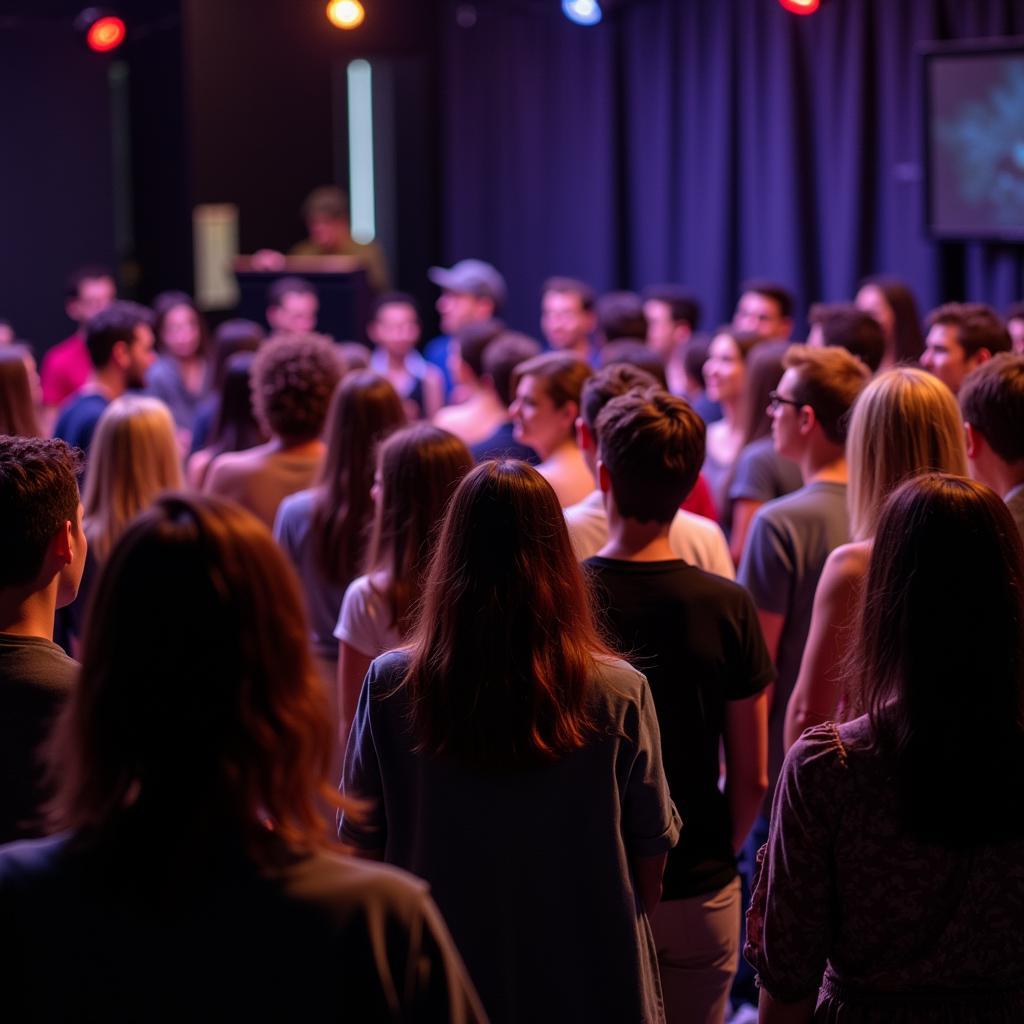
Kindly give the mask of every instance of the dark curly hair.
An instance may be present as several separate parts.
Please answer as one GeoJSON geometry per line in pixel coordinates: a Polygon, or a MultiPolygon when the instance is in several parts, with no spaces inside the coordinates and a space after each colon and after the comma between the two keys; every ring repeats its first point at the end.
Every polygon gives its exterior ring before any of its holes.
{"type": "Polygon", "coordinates": [[[309,333],[274,337],[260,348],[253,359],[251,383],[254,409],[257,416],[274,435],[300,442],[317,437],[322,431],[331,398],[342,375],[342,362],[333,343],[323,335],[309,333]]]}

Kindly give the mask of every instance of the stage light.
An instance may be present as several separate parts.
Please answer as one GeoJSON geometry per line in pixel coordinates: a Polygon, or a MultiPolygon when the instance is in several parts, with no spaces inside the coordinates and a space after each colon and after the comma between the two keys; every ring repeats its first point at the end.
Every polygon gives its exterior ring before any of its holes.
{"type": "Polygon", "coordinates": [[[90,49],[98,53],[108,53],[118,48],[123,42],[126,36],[126,28],[123,20],[108,10],[92,7],[82,11],[75,20],[75,28],[85,36],[85,42],[90,49]]]}
{"type": "Polygon", "coordinates": [[[792,13],[803,15],[808,15],[817,11],[820,5],[820,0],[778,0],[784,8],[792,13]]]}
{"type": "Polygon", "coordinates": [[[332,0],[327,4],[326,13],[329,20],[336,28],[348,30],[356,28],[363,23],[365,16],[365,11],[362,3],[357,0],[332,0]]]}
{"type": "Polygon", "coordinates": [[[602,12],[598,0],[562,0],[562,10],[566,17],[571,21],[579,25],[590,26],[598,24],[602,18],[602,12]]]}

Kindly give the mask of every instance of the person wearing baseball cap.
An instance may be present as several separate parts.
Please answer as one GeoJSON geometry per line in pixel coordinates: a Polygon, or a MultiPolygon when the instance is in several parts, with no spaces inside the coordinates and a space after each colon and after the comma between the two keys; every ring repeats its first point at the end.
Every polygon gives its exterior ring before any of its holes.
{"type": "Polygon", "coordinates": [[[499,271],[489,263],[476,259],[464,259],[447,268],[436,266],[429,268],[427,277],[442,289],[436,304],[442,333],[427,344],[424,354],[427,361],[438,367],[445,376],[446,395],[450,395],[453,385],[448,366],[448,356],[452,335],[470,325],[493,319],[505,300],[507,292],[505,280],[499,271]]]}

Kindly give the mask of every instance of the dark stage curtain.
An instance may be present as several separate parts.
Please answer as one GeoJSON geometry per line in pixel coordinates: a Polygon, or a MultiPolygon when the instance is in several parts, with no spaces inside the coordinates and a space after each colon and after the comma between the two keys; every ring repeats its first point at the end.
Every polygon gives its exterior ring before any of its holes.
{"type": "Polygon", "coordinates": [[[917,46],[928,41],[1024,35],[1024,2],[1017,0],[827,0],[813,17],[794,17],[773,0],[621,0],[597,28],[575,27],[562,18],[557,0],[450,2],[444,16],[443,120],[444,254],[449,261],[473,255],[493,261],[509,277],[509,322],[535,333],[540,283],[552,273],[580,276],[602,289],[672,281],[688,284],[704,301],[707,328],[730,316],[740,280],[757,275],[773,278],[794,287],[803,313],[810,302],[851,298],[858,278],[873,272],[897,274],[913,286],[924,311],[942,300],[967,298],[1004,307],[1024,294],[1024,246],[932,242],[923,229],[922,82],[917,46]],[[471,27],[459,27],[455,12],[471,6],[477,18],[471,27]]]}

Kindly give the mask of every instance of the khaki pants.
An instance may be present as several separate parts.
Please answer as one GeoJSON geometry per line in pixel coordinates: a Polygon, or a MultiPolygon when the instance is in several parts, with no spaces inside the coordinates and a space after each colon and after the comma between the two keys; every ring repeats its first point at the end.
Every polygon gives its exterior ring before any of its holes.
{"type": "Polygon", "coordinates": [[[738,877],[720,890],[690,898],[660,902],[650,920],[656,944],[666,1013],[667,1024],[722,1024],[728,1005],[729,989],[737,967],[740,918],[740,882],[738,877]]]}

